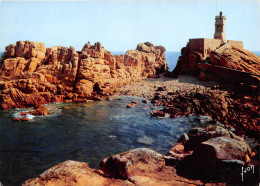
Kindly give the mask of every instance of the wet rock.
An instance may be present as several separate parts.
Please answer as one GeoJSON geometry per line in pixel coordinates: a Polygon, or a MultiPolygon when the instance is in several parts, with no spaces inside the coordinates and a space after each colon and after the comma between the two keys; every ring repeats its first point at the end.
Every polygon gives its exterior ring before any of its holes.
{"type": "Polygon", "coordinates": [[[15,122],[22,121],[30,121],[30,119],[25,117],[21,117],[23,118],[14,118],[11,120],[15,122]]]}
{"type": "Polygon", "coordinates": [[[154,100],[159,100],[161,98],[160,95],[155,95],[153,99],[154,100]]]}
{"type": "Polygon", "coordinates": [[[147,104],[148,102],[146,99],[141,101],[144,103],[147,104]]]}
{"type": "MultiPolygon", "coordinates": [[[[197,116],[206,116],[211,118],[212,120],[209,122],[206,119],[205,122],[209,123],[214,124],[221,123],[228,127],[236,129],[235,133],[240,135],[245,134],[250,137],[257,139],[259,138],[260,130],[258,123],[258,117],[259,103],[256,97],[251,96],[251,99],[245,99],[243,95],[237,93],[231,92],[227,92],[219,90],[201,89],[194,89],[188,92],[186,91],[178,91],[170,95],[160,95],[160,93],[155,94],[151,101],[151,103],[165,108],[160,111],[162,111],[169,115],[173,118],[179,116],[189,116],[193,114],[197,116]]],[[[204,118],[200,117],[198,121],[203,122],[204,118]]]]}
{"type": "Polygon", "coordinates": [[[132,103],[134,102],[131,103],[126,106],[128,108],[132,108],[136,106],[136,103],[132,103]]]}
{"type": "Polygon", "coordinates": [[[166,86],[162,86],[164,87],[158,87],[156,91],[166,91],[166,86]]]}
{"type": "Polygon", "coordinates": [[[102,98],[100,97],[101,96],[95,95],[91,97],[93,99],[91,100],[98,101],[102,101],[102,98]]]}
{"type": "Polygon", "coordinates": [[[108,96],[109,97],[106,97],[107,102],[108,101],[111,101],[112,99],[112,98],[108,96]]]}
{"type": "Polygon", "coordinates": [[[155,110],[151,112],[151,116],[154,117],[166,117],[166,113],[162,111],[159,111],[155,110]]]}
{"type": "Polygon", "coordinates": [[[29,112],[21,112],[20,115],[22,116],[26,116],[28,114],[32,114],[29,112]]]}
{"type": "Polygon", "coordinates": [[[32,115],[39,116],[44,115],[45,116],[49,114],[47,108],[43,106],[39,106],[41,107],[35,108],[35,110],[30,112],[32,115]]]}
{"type": "Polygon", "coordinates": [[[189,141],[189,137],[188,134],[184,133],[178,140],[177,143],[184,144],[189,141]]]}

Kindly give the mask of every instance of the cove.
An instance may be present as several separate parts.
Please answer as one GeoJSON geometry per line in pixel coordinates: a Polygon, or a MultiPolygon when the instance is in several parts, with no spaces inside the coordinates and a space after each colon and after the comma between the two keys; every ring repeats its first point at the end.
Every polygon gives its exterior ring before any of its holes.
{"type": "Polygon", "coordinates": [[[154,109],[154,105],[142,103],[142,98],[121,96],[113,96],[111,101],[92,101],[84,104],[66,103],[54,103],[46,105],[55,110],[54,115],[36,117],[28,122],[13,122],[11,117],[16,117],[18,113],[26,109],[0,110],[0,116],[1,120],[0,125],[0,180],[5,185],[17,185],[30,178],[35,177],[52,166],[67,160],[74,160],[88,163],[91,168],[99,168],[99,162],[105,157],[139,147],[147,147],[164,154],[170,149],[180,136],[194,126],[203,125],[203,121],[208,121],[209,117],[201,117],[198,121],[198,117],[157,118],[152,118],[149,113],[154,109]],[[132,101],[139,101],[135,108],[125,108],[132,101]]]}

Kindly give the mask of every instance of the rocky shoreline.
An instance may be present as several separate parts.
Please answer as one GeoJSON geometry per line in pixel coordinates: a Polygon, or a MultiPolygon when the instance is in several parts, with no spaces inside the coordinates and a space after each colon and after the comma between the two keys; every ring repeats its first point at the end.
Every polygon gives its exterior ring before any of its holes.
{"type": "MultiPolygon", "coordinates": [[[[206,75],[197,66],[203,60],[198,52],[188,54],[188,49],[184,48],[175,70],[171,73],[167,71],[168,67],[165,58],[165,48],[161,46],[154,46],[149,42],[138,44],[136,50],[128,50],[125,55],[115,56],[105,50],[99,42],[93,45],[87,43],[80,52],[72,48],[60,47],[46,48],[43,43],[20,41],[13,45],[8,45],[1,61],[0,82],[0,108],[4,109],[36,107],[32,111],[20,114],[44,115],[48,114],[47,110],[40,105],[52,102],[86,102],[90,100],[96,100],[109,99],[109,95],[122,95],[143,97],[162,109],[151,112],[151,117],[171,117],[197,115],[210,116],[213,120],[204,128],[198,127],[190,130],[187,134],[183,134],[176,145],[165,155],[160,154],[150,149],[141,148],[128,151],[117,155],[113,155],[102,160],[99,170],[93,170],[84,162],[67,161],[53,167],[43,173],[37,178],[27,180],[23,185],[142,185],[209,185],[220,182],[225,184],[244,185],[259,183],[259,144],[253,151],[238,135],[245,135],[259,140],[260,129],[259,122],[259,106],[260,98],[256,90],[260,89],[255,85],[248,84],[241,86],[230,85],[225,83],[205,80],[216,80],[215,76],[206,75]],[[246,174],[242,182],[240,172],[241,168],[254,167],[255,173],[246,174]],[[190,76],[184,76],[180,74],[186,74],[198,76],[202,81],[190,76]],[[166,76],[179,76],[178,79],[167,78],[166,76]],[[254,92],[247,91],[250,86],[254,92]],[[225,128],[219,126],[220,123],[225,125],[225,128]]],[[[234,59],[238,52],[243,53],[243,62],[239,68],[247,72],[253,71],[257,75],[259,67],[257,59],[254,55],[251,60],[245,51],[241,49],[232,49],[230,55],[219,56],[214,53],[210,56],[213,63],[229,65],[229,68],[237,68],[230,58],[234,59]],[[247,63],[253,63],[252,69],[247,63]],[[218,63],[217,60],[223,61],[218,63]]],[[[14,121],[26,121],[26,117],[12,119],[14,121]]],[[[132,108],[139,103],[133,102],[126,107],[132,108]]]]}
{"type": "Polygon", "coordinates": [[[258,165],[259,152],[255,149],[252,150],[242,139],[233,133],[217,125],[209,125],[206,127],[197,127],[192,129],[179,138],[178,142],[165,156],[147,148],[139,148],[135,149],[105,158],[100,163],[100,167],[98,170],[92,169],[86,163],[69,160],[59,164],[43,172],[39,177],[28,180],[21,185],[25,186],[34,185],[145,185],[215,185],[219,184],[246,185],[257,185],[259,181],[259,163],[258,165]],[[243,175],[243,182],[240,169],[248,167],[254,167],[254,172],[249,172],[243,175]]]}
{"type": "Polygon", "coordinates": [[[132,96],[144,97],[152,102],[155,106],[163,106],[164,108],[160,110],[156,110],[152,112],[152,116],[164,117],[168,115],[173,118],[179,116],[189,116],[193,114],[200,115],[206,115],[212,117],[214,123],[219,122],[226,125],[229,128],[234,128],[236,133],[239,135],[245,135],[258,140],[260,132],[259,119],[259,97],[255,95],[247,95],[231,88],[224,87],[224,86],[217,82],[199,81],[194,77],[183,75],[177,79],[165,78],[144,80],[127,85],[126,85],[118,90],[118,94],[132,96]]]}

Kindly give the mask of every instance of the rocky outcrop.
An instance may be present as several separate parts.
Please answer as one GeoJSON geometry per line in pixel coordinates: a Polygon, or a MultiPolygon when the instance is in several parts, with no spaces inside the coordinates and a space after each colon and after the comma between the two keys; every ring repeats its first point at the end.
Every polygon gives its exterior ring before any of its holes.
{"type": "Polygon", "coordinates": [[[219,183],[220,182],[235,185],[245,184],[246,185],[253,185],[258,182],[258,172],[257,156],[258,152],[253,152],[249,146],[239,137],[222,127],[214,125],[210,125],[206,127],[197,127],[192,129],[179,138],[178,142],[165,156],[153,150],[146,148],[139,148],[131,150],[105,158],[101,161],[99,170],[91,169],[86,163],[73,161],[69,160],[53,167],[44,172],[38,177],[25,181],[22,185],[114,185],[206,185],[213,182],[219,183]],[[241,167],[245,167],[248,165],[255,165],[255,174],[251,177],[245,175],[243,183],[240,174],[241,167]]]}
{"type": "Polygon", "coordinates": [[[94,170],[90,168],[89,168],[88,164],[81,162],[74,161],[68,160],[47,170],[41,174],[38,178],[31,179],[22,184],[23,186],[38,185],[50,185],[61,186],[68,185],[66,186],[81,185],[119,185],[132,185],[131,182],[117,179],[106,178],[102,176],[101,176],[94,170]]]}
{"type": "Polygon", "coordinates": [[[168,68],[167,63],[165,57],[165,53],[166,49],[162,46],[155,46],[151,43],[149,42],[145,42],[147,43],[139,43],[137,46],[136,50],[131,50],[127,51],[124,57],[124,64],[127,68],[125,69],[134,76],[133,77],[137,76],[137,77],[141,76],[145,76],[145,74],[154,75],[154,74],[158,74],[164,72],[169,69],[168,68]]]}
{"type": "Polygon", "coordinates": [[[260,80],[260,57],[245,49],[232,46],[226,49],[220,53],[216,51],[211,51],[208,56],[204,57],[203,58],[203,54],[195,50],[191,51],[188,43],[186,47],[182,48],[181,52],[181,56],[180,56],[175,69],[172,72],[172,77],[177,77],[181,74],[186,74],[193,75],[198,77],[202,80],[213,80],[217,81],[222,80],[226,82],[230,83],[230,79],[234,79],[232,83],[236,83],[238,84],[242,82],[248,84],[253,83],[250,81],[257,81],[253,84],[259,84],[260,80]],[[209,64],[212,65],[202,70],[199,64],[209,64]],[[223,67],[226,69],[219,69],[219,67],[223,67]],[[241,72],[245,72],[249,74],[238,73],[241,72]],[[243,79],[250,79],[244,82],[243,79]],[[233,69],[236,72],[232,72],[233,69]],[[231,77],[235,75],[237,77],[231,77]],[[241,80],[240,76],[243,76],[241,80]],[[230,76],[231,72],[233,74],[230,76]]]}
{"type": "Polygon", "coordinates": [[[228,104],[225,98],[225,92],[214,91],[206,90],[201,90],[195,89],[189,92],[184,91],[182,92],[178,92],[174,94],[169,94],[166,96],[162,97],[159,95],[155,95],[152,102],[157,105],[164,106],[163,112],[168,114],[172,117],[181,116],[186,115],[184,116],[189,116],[194,113],[198,115],[207,115],[211,117],[216,120],[220,120],[227,115],[228,109],[228,104]]]}
{"type": "Polygon", "coordinates": [[[186,74],[196,76],[198,76],[199,73],[198,64],[199,63],[203,60],[203,58],[202,54],[196,51],[192,51],[191,54],[189,50],[189,46],[187,43],[187,46],[182,48],[181,51],[181,55],[178,60],[175,68],[172,72],[171,76],[176,78],[177,77],[181,74],[186,74]]]}
{"type": "Polygon", "coordinates": [[[100,164],[100,168],[99,170],[101,174],[114,178],[125,179],[131,181],[135,185],[194,185],[192,184],[199,185],[203,184],[198,180],[191,180],[178,176],[175,171],[175,167],[165,166],[165,160],[163,155],[152,150],[147,148],[139,148],[137,149],[133,149],[123,153],[111,156],[102,160],[100,164]]]}
{"type": "Polygon", "coordinates": [[[115,57],[110,52],[106,51],[99,41],[92,46],[89,42],[83,47],[82,51],[78,52],[72,47],[67,48],[59,46],[50,48],[46,48],[44,43],[25,41],[19,41],[15,44],[7,46],[2,58],[0,73],[0,108],[5,109],[27,107],[37,107],[43,104],[51,102],[69,101],[84,102],[88,99],[97,99],[97,94],[102,96],[110,93],[119,86],[139,78],[146,77],[151,74],[156,74],[165,71],[167,68],[165,57],[165,48],[160,46],[155,48],[151,43],[142,44],[138,44],[146,47],[146,50],[137,46],[137,50],[128,51],[123,57],[115,57]]]}
{"type": "Polygon", "coordinates": [[[26,181],[22,185],[26,186],[33,185],[106,185],[169,185],[203,185],[202,181],[194,180],[190,180],[177,175],[174,168],[169,166],[165,166],[165,161],[163,155],[156,152],[150,149],[144,148],[138,148],[106,158],[101,162],[101,166],[99,170],[90,169],[86,163],[73,161],[67,161],[53,167],[42,173],[38,178],[34,178],[26,181]]]}
{"type": "Polygon", "coordinates": [[[240,135],[245,134],[256,139],[259,139],[260,128],[258,120],[259,116],[259,101],[257,97],[251,96],[246,96],[242,94],[233,92],[228,93],[228,92],[221,90],[213,88],[201,89],[191,89],[189,92],[185,91],[178,91],[164,95],[161,93],[156,93],[152,99],[152,103],[159,106],[163,106],[164,108],[158,111],[153,111],[150,115],[155,116],[164,117],[168,115],[173,118],[180,116],[189,116],[193,114],[197,115],[210,116],[214,122],[219,122],[226,125],[228,127],[232,127],[236,129],[236,133],[240,135]]]}
{"type": "MultiPolygon", "coordinates": [[[[258,163],[254,162],[255,154],[248,145],[247,143],[233,133],[221,127],[214,125],[210,125],[206,127],[198,127],[191,129],[188,133],[183,135],[178,141],[178,143],[167,153],[166,158],[168,164],[172,164],[176,166],[178,172],[182,175],[191,175],[201,179],[214,181],[217,176],[219,181],[229,182],[236,183],[241,183],[241,168],[249,166],[253,163],[255,167],[259,167],[258,163]]],[[[257,176],[255,176],[253,180],[247,180],[248,182],[252,181],[257,183],[257,176]]]]}
{"type": "Polygon", "coordinates": [[[220,54],[216,52],[211,52],[209,58],[208,62],[211,64],[220,66],[237,70],[254,74],[260,75],[260,57],[251,52],[246,50],[242,48],[233,47],[229,49],[227,49],[221,54],[220,54]]]}
{"type": "Polygon", "coordinates": [[[126,179],[130,178],[134,176],[142,176],[142,174],[146,174],[144,175],[147,176],[152,173],[157,172],[165,167],[165,161],[162,155],[152,150],[144,148],[138,148],[140,149],[135,149],[116,155],[106,158],[102,161],[100,165],[100,169],[103,173],[103,174],[107,176],[120,178],[122,179],[126,179]]]}

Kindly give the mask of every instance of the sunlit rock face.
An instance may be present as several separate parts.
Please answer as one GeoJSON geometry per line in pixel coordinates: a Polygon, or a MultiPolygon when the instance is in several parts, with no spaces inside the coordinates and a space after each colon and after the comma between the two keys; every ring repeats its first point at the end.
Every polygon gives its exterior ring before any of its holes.
{"type": "Polygon", "coordinates": [[[113,56],[111,52],[105,50],[100,41],[93,45],[86,43],[80,52],[76,51],[74,47],[66,47],[58,46],[50,48],[46,48],[44,43],[25,41],[19,41],[15,44],[7,45],[1,61],[0,72],[0,108],[5,109],[27,107],[35,107],[49,102],[62,101],[69,101],[84,102],[88,99],[96,99],[97,95],[101,96],[113,92],[116,88],[121,86],[134,80],[163,72],[168,69],[165,58],[165,48],[161,46],[157,47],[148,42],[144,44],[138,44],[137,49],[129,51],[123,56],[113,56]]]}

